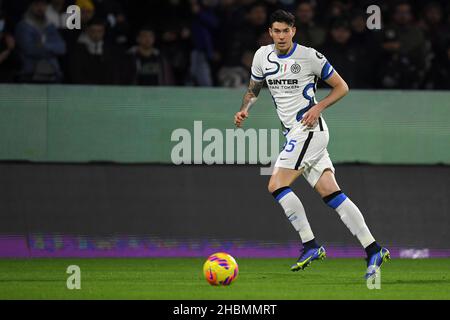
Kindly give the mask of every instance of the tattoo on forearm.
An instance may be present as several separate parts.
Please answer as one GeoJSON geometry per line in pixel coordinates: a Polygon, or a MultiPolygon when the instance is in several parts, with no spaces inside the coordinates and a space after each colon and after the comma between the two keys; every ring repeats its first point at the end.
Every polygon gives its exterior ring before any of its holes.
{"type": "Polygon", "coordinates": [[[247,92],[253,94],[254,97],[256,97],[259,95],[260,91],[263,86],[264,82],[261,81],[257,82],[253,80],[250,80],[249,86],[247,92]]]}
{"type": "Polygon", "coordinates": [[[258,97],[259,94],[264,83],[263,81],[257,82],[251,79],[246,93],[245,94],[243,98],[242,105],[240,110],[242,111],[246,109],[247,108],[249,104],[251,99],[254,98],[258,97]]]}

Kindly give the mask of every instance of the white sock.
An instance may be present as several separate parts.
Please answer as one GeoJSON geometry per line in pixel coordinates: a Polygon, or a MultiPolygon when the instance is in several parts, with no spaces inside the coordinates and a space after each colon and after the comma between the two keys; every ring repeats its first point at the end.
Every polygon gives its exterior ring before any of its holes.
{"type": "Polygon", "coordinates": [[[330,199],[329,197],[325,197],[324,200],[327,204],[327,205],[336,210],[339,215],[341,219],[353,235],[357,237],[363,247],[365,248],[369,245],[375,241],[366,224],[363,216],[357,206],[343,193],[339,193],[330,199]]]}
{"type": "Polygon", "coordinates": [[[300,236],[302,243],[304,243],[314,239],[314,235],[311,229],[308,221],[306,215],[305,210],[300,200],[289,187],[285,187],[277,190],[273,193],[274,197],[280,204],[283,208],[286,215],[293,226],[300,236]]]}

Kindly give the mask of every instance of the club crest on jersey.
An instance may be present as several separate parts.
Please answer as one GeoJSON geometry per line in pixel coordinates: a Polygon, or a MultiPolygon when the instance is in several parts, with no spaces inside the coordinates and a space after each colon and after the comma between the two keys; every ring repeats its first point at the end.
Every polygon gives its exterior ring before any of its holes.
{"type": "Polygon", "coordinates": [[[301,70],[301,66],[299,64],[295,63],[291,66],[291,72],[294,74],[298,74],[301,70]]]}

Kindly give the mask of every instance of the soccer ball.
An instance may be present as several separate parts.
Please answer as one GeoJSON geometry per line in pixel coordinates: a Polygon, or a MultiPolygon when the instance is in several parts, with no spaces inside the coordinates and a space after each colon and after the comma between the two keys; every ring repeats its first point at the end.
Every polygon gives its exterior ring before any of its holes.
{"type": "Polygon", "coordinates": [[[204,275],[207,281],[212,285],[230,285],[234,281],[235,281],[238,275],[238,265],[235,259],[229,254],[220,252],[221,253],[216,253],[209,256],[204,264],[203,269],[204,275]]]}

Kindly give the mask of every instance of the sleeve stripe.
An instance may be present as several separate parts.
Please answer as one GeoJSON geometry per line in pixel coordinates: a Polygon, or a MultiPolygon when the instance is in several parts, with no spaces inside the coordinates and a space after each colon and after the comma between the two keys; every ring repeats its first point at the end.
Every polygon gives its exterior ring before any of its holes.
{"type": "Polygon", "coordinates": [[[333,74],[334,70],[334,69],[328,61],[327,61],[323,67],[321,73],[321,78],[322,80],[326,80],[333,74]]]}
{"type": "Polygon", "coordinates": [[[331,77],[334,72],[334,69],[332,69],[330,73],[325,77],[322,77],[322,80],[326,80],[331,77]]]}
{"type": "Polygon", "coordinates": [[[265,78],[266,77],[261,77],[257,76],[252,73],[251,72],[251,76],[256,80],[264,80],[265,78]]]}

